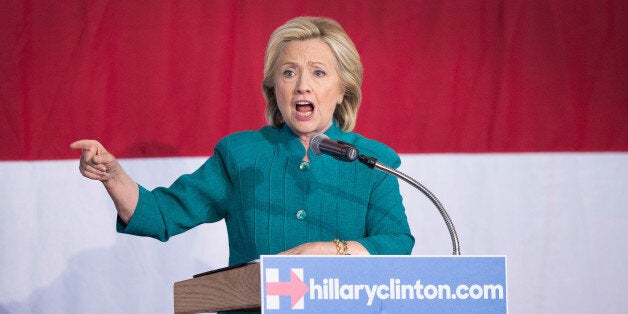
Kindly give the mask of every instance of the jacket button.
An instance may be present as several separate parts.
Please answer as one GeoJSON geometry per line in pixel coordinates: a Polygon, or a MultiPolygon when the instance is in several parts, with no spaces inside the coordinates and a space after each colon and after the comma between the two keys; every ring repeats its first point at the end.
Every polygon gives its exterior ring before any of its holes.
{"type": "Polygon", "coordinates": [[[296,212],[296,218],[300,220],[306,219],[305,218],[307,214],[305,210],[301,209],[296,212]]]}
{"type": "Polygon", "coordinates": [[[302,171],[308,171],[310,168],[310,163],[306,161],[304,161],[300,163],[299,168],[302,171]]]}

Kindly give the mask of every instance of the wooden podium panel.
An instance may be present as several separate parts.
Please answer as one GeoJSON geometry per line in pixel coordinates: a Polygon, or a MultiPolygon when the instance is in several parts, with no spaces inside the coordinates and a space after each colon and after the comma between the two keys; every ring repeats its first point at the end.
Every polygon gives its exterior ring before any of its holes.
{"type": "Polygon", "coordinates": [[[239,310],[259,311],[261,306],[260,273],[260,263],[252,263],[221,270],[219,270],[194,278],[174,283],[174,313],[196,313],[239,310]]]}

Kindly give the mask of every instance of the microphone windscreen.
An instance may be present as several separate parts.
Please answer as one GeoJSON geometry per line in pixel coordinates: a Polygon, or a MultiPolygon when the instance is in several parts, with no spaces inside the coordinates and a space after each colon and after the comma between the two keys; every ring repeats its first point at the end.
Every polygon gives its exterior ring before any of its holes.
{"type": "Polygon", "coordinates": [[[319,146],[322,140],[330,138],[324,134],[321,133],[316,135],[312,138],[311,138],[309,146],[311,151],[315,154],[321,156],[319,155],[323,155],[323,152],[321,152],[319,146]]]}

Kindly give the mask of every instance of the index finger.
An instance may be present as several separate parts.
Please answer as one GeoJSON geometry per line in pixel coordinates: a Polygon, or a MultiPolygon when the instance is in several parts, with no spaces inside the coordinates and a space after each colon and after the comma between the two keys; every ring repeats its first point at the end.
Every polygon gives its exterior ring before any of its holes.
{"type": "Polygon", "coordinates": [[[100,143],[98,141],[94,140],[79,140],[70,144],[70,148],[73,149],[80,149],[84,151],[88,151],[95,155],[99,153],[100,150],[104,151],[104,149],[100,143]]]}

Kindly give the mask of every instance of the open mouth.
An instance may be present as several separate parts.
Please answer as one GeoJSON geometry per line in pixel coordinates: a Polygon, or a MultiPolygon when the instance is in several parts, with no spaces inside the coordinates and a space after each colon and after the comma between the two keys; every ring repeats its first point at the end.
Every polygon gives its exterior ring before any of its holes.
{"type": "Polygon", "coordinates": [[[308,117],[312,115],[314,109],[314,105],[311,102],[307,101],[298,101],[295,103],[296,113],[299,117],[308,117]]]}

